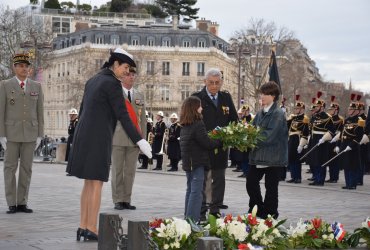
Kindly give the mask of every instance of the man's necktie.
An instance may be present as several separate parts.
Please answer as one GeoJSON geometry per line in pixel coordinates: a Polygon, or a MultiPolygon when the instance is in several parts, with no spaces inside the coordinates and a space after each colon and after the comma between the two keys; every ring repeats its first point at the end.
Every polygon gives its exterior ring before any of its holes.
{"type": "Polygon", "coordinates": [[[131,103],[131,95],[129,90],[128,93],[128,99],[131,103]]]}
{"type": "Polygon", "coordinates": [[[211,98],[215,106],[217,107],[217,100],[214,95],[210,95],[213,97],[211,98]]]}
{"type": "Polygon", "coordinates": [[[22,81],[20,84],[21,89],[24,90],[25,83],[22,81]]]}

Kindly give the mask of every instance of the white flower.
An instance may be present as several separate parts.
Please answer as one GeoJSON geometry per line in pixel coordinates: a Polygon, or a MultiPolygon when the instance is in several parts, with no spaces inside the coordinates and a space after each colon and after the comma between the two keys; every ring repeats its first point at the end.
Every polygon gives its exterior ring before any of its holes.
{"type": "Polygon", "coordinates": [[[329,234],[328,238],[329,240],[333,240],[334,238],[334,234],[332,233],[330,234],[329,234]]]}
{"type": "Polygon", "coordinates": [[[246,227],[245,223],[244,223],[237,221],[233,221],[227,225],[229,234],[233,235],[238,241],[243,241],[248,235],[247,230],[246,232],[246,227]]]}
{"type": "Polygon", "coordinates": [[[322,237],[325,241],[328,237],[327,235],[323,234],[322,237]]]}
{"type": "Polygon", "coordinates": [[[166,250],[167,248],[168,250],[170,246],[168,244],[164,244],[163,248],[166,250]]]}
{"type": "Polygon", "coordinates": [[[256,217],[257,212],[258,208],[258,207],[259,206],[255,205],[252,210],[251,215],[254,217],[256,217]]]}

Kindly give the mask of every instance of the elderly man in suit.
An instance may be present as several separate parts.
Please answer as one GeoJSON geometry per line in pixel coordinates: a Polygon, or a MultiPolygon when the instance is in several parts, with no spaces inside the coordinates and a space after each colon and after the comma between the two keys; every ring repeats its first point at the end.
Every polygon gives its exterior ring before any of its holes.
{"type": "MultiPolygon", "coordinates": [[[[112,189],[112,198],[115,205],[114,209],[120,210],[127,209],[133,210],[137,208],[131,204],[131,196],[135,175],[138,156],[140,150],[131,140],[123,129],[120,123],[118,121],[113,137],[112,160],[112,177],[111,181],[112,189]]],[[[145,136],[146,134],[146,127],[147,123],[146,120],[144,98],[143,94],[133,88],[136,73],[135,69],[131,67],[128,75],[124,76],[121,82],[124,96],[126,101],[126,106],[131,119],[140,133],[145,136]]]]}
{"type": "Polygon", "coordinates": [[[27,207],[29,189],[31,180],[33,156],[34,151],[39,145],[44,134],[43,95],[42,89],[40,84],[28,78],[30,68],[30,64],[28,54],[16,54],[13,58],[13,69],[15,73],[14,77],[0,83],[0,143],[5,150],[4,167],[4,174],[5,192],[7,203],[9,207],[8,214],[12,214],[19,212],[31,213],[34,211],[27,207]],[[16,184],[16,174],[18,167],[18,160],[20,159],[19,169],[18,188],[16,184]]]}
{"type": "MultiPolygon", "coordinates": [[[[208,131],[212,130],[218,126],[222,127],[227,125],[233,121],[238,121],[238,115],[229,92],[220,90],[222,86],[223,80],[222,74],[220,70],[215,68],[211,68],[207,72],[204,80],[205,84],[204,88],[200,91],[193,94],[201,99],[202,111],[203,118],[206,128],[208,131]]],[[[211,182],[211,196],[210,213],[218,217],[220,208],[228,208],[223,203],[225,188],[225,171],[227,167],[228,157],[228,150],[222,150],[222,148],[218,148],[217,154],[213,151],[210,152],[211,170],[211,179],[205,180],[205,182],[211,182]]],[[[205,199],[204,197],[201,214],[201,220],[205,220],[205,214],[207,210],[205,207],[205,199]]]]}

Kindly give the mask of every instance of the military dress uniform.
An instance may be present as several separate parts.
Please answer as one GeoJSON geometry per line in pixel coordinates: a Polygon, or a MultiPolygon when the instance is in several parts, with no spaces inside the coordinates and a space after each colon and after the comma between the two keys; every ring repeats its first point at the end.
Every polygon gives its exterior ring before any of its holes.
{"type": "MultiPolygon", "coordinates": [[[[142,161],[142,163],[141,167],[138,168],[140,169],[147,169],[148,167],[149,162],[149,158],[144,154],[140,154],[139,158],[140,157],[142,161]]],[[[153,133],[153,127],[152,123],[151,118],[147,118],[151,120],[147,120],[146,131],[146,137],[148,141],[148,142],[152,139],[149,139],[149,133],[153,133]]],[[[152,164],[152,163],[153,162],[149,163],[152,164]]]]}
{"type": "Polygon", "coordinates": [[[356,115],[355,116],[347,117],[344,122],[344,126],[343,130],[341,134],[341,140],[337,144],[341,153],[344,149],[345,151],[348,146],[350,150],[345,152],[338,157],[338,161],[341,165],[344,170],[346,186],[342,187],[345,189],[356,189],[357,183],[357,173],[360,169],[361,165],[360,148],[359,142],[360,142],[364,133],[363,126],[365,125],[363,120],[358,117],[360,116],[356,115]]]}
{"type": "Polygon", "coordinates": [[[68,127],[68,133],[67,146],[66,150],[65,161],[68,161],[69,152],[73,142],[74,132],[78,122],[78,118],[75,119],[70,121],[70,123],[68,127]]]}
{"type": "MultiPolygon", "coordinates": [[[[339,176],[340,167],[339,166],[338,160],[333,160],[329,165],[329,179],[325,181],[331,183],[337,183],[339,176]]],[[[335,130],[335,136],[340,136],[340,134],[343,129],[344,123],[344,118],[342,117],[337,114],[332,116],[333,123],[335,130]]],[[[329,143],[329,151],[330,157],[334,157],[335,155],[334,149],[336,144],[335,143],[331,143],[330,145],[329,143]]]]}
{"type": "Polygon", "coordinates": [[[163,137],[165,136],[166,126],[163,120],[159,120],[161,121],[157,121],[153,129],[154,137],[152,148],[153,152],[153,158],[157,159],[156,160],[156,168],[152,169],[155,170],[162,170],[163,158],[163,154],[158,154],[160,153],[162,149],[163,137]]]}
{"type": "Polygon", "coordinates": [[[302,152],[297,152],[298,146],[304,147],[307,142],[309,134],[309,118],[304,114],[300,114],[298,115],[292,115],[287,121],[287,125],[289,129],[288,146],[288,167],[291,173],[291,180],[286,181],[289,183],[301,183],[301,179],[302,179],[301,175],[302,163],[299,161],[302,156],[302,152]]]}
{"type": "Polygon", "coordinates": [[[178,169],[178,165],[179,161],[181,158],[181,153],[179,139],[180,135],[181,127],[178,122],[174,122],[169,128],[168,140],[167,153],[168,157],[170,160],[171,169],[168,171],[177,171],[178,169]]]}

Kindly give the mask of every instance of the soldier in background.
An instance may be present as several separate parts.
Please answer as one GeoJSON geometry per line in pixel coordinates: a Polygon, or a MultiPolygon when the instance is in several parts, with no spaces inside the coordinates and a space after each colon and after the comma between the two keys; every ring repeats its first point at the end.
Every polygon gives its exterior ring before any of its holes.
{"type": "MultiPolygon", "coordinates": [[[[368,156],[368,146],[366,145],[362,145],[361,143],[360,148],[361,162],[360,169],[358,172],[357,185],[363,186],[363,178],[368,165],[369,165],[368,156]]],[[[367,119],[367,117],[365,113],[365,104],[362,102],[360,102],[361,98],[361,95],[357,95],[357,99],[359,112],[359,119],[363,120],[365,122],[367,119]]],[[[364,131],[363,131],[364,133],[366,132],[364,131]]]]}
{"type": "MultiPolygon", "coordinates": [[[[77,109],[73,108],[69,111],[70,123],[68,129],[67,147],[66,150],[65,161],[68,161],[69,152],[73,142],[74,131],[78,121],[78,114],[77,109]]],[[[67,175],[69,175],[68,173],[67,175]]]]}
{"type": "Polygon", "coordinates": [[[342,132],[340,141],[337,142],[337,146],[335,148],[335,153],[342,153],[338,158],[338,160],[344,169],[345,179],[346,185],[341,188],[345,189],[356,189],[357,185],[358,176],[358,172],[361,166],[360,149],[360,142],[363,136],[363,127],[365,126],[365,122],[361,119],[359,119],[359,110],[358,103],[355,102],[354,99],[355,94],[351,94],[351,102],[348,108],[347,114],[348,116],[344,122],[344,127],[342,132]]]}
{"type": "MultiPolygon", "coordinates": [[[[151,144],[153,144],[153,140],[154,136],[153,131],[153,121],[147,114],[147,131],[146,135],[147,141],[151,144]]],[[[137,169],[148,169],[148,164],[152,164],[152,159],[150,159],[144,154],[140,154],[139,158],[140,157],[142,161],[142,165],[137,169]]]]}
{"type": "MultiPolygon", "coordinates": [[[[340,138],[341,131],[343,130],[344,119],[341,115],[340,117],[339,114],[340,109],[339,104],[335,102],[335,96],[331,96],[331,102],[330,106],[328,110],[329,115],[331,115],[335,129],[335,135],[331,141],[330,143],[331,143],[329,147],[329,152],[331,157],[335,156],[334,148],[335,150],[335,142],[339,140],[340,138]]],[[[324,181],[330,183],[337,183],[337,182],[339,178],[339,170],[340,172],[339,164],[337,160],[335,160],[330,163],[329,168],[329,179],[324,181]]]]}
{"type": "Polygon", "coordinates": [[[308,185],[323,186],[325,181],[326,173],[326,168],[321,165],[330,159],[329,147],[329,143],[332,139],[335,133],[335,129],[331,117],[325,111],[325,103],[321,98],[322,92],[319,91],[317,94],[317,98],[313,106],[313,114],[310,121],[311,133],[310,139],[309,141],[308,150],[312,150],[308,157],[309,164],[312,164],[312,168],[315,180],[308,185]]]}
{"type": "MultiPolygon", "coordinates": [[[[238,111],[239,122],[240,122],[243,124],[249,124],[252,120],[253,118],[251,114],[250,113],[250,107],[247,105],[243,105],[238,111]]],[[[242,174],[237,177],[241,178],[246,178],[248,173],[249,163],[249,150],[245,151],[247,152],[241,152],[242,158],[241,164],[242,174]]]]}
{"type": "Polygon", "coordinates": [[[162,149],[164,145],[163,145],[166,128],[166,126],[163,120],[164,115],[163,111],[159,111],[156,116],[157,121],[154,128],[153,132],[154,134],[154,138],[152,147],[153,151],[153,156],[156,160],[156,167],[152,170],[162,170],[163,158],[163,153],[161,153],[162,149]]]}
{"type": "Polygon", "coordinates": [[[303,147],[307,145],[308,141],[309,131],[309,118],[304,114],[305,110],[305,103],[299,100],[300,95],[296,95],[296,102],[294,108],[293,113],[287,121],[287,125],[289,129],[288,150],[288,167],[290,170],[291,175],[291,179],[286,182],[293,183],[300,184],[302,179],[301,175],[302,165],[300,161],[302,154],[303,147]]]}
{"type": "Polygon", "coordinates": [[[370,173],[370,144],[367,143],[369,143],[370,131],[370,108],[368,108],[368,112],[365,125],[363,138],[361,139],[360,144],[361,145],[363,145],[367,146],[367,152],[366,154],[368,163],[366,167],[365,165],[364,173],[365,175],[369,175],[370,173]]]}
{"type": "Polygon", "coordinates": [[[167,171],[178,171],[178,165],[179,161],[181,158],[181,153],[179,141],[181,128],[178,122],[178,117],[176,113],[172,113],[170,117],[171,125],[169,129],[168,140],[167,153],[168,157],[170,160],[170,164],[171,168],[167,171]]]}

